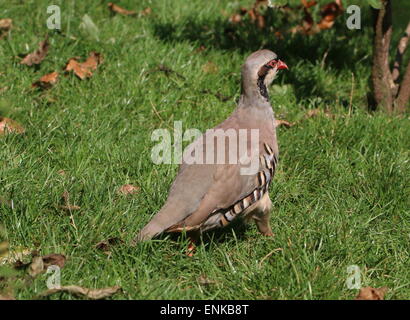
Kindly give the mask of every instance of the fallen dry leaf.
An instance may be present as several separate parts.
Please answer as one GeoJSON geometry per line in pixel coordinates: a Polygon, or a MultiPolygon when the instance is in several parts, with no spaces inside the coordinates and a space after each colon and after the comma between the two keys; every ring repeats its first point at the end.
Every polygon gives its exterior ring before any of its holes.
{"type": "MultiPolygon", "coordinates": [[[[54,265],[59,266],[57,267],[63,268],[65,264],[66,260],[66,256],[59,254],[51,254],[43,256],[39,256],[36,252],[33,256],[31,263],[29,265],[28,270],[28,274],[33,278],[34,278],[38,275],[46,271],[49,266],[54,265]]],[[[20,262],[20,263],[15,266],[19,268],[19,265],[23,266],[25,265],[20,262]]]]}
{"type": "Polygon", "coordinates": [[[111,12],[120,14],[125,15],[131,16],[136,14],[136,12],[134,11],[130,11],[123,8],[111,2],[109,2],[108,4],[108,8],[112,11],[111,12]]]}
{"type": "Polygon", "coordinates": [[[1,39],[7,35],[9,31],[12,27],[12,19],[0,19],[0,39],[1,39]]]}
{"type": "Polygon", "coordinates": [[[365,288],[361,288],[355,300],[383,300],[386,293],[388,289],[387,287],[376,288],[370,287],[363,287],[365,288]]]}
{"type": "Polygon", "coordinates": [[[109,252],[112,246],[119,244],[124,243],[121,239],[117,237],[114,237],[100,242],[95,245],[95,248],[99,250],[101,250],[105,252],[109,252]]]}
{"type": "Polygon", "coordinates": [[[12,19],[7,19],[8,18],[4,19],[0,19],[0,31],[5,31],[3,30],[7,31],[11,29],[12,25],[12,19]]]}
{"type": "Polygon", "coordinates": [[[4,117],[0,117],[0,135],[4,134],[8,134],[12,133],[17,134],[21,134],[25,132],[25,129],[19,124],[15,121],[9,118],[4,117]]]}
{"type": "Polygon", "coordinates": [[[275,119],[275,127],[278,127],[283,125],[284,126],[287,128],[289,128],[293,126],[294,124],[285,120],[283,120],[275,119]]]}
{"type": "Polygon", "coordinates": [[[138,193],[140,189],[138,186],[134,186],[131,184],[125,184],[118,189],[118,193],[126,195],[130,195],[138,193]]]}
{"type": "Polygon", "coordinates": [[[149,7],[148,7],[144,9],[140,12],[141,17],[142,16],[146,16],[151,14],[152,13],[152,9],[149,7]]]}
{"type": "Polygon", "coordinates": [[[42,259],[44,264],[44,268],[46,269],[50,266],[52,265],[56,265],[61,268],[63,268],[65,264],[66,260],[66,258],[64,255],[60,254],[51,254],[43,256],[42,255],[42,259]]]}
{"type": "Polygon", "coordinates": [[[48,39],[46,36],[46,39],[40,42],[39,47],[36,51],[25,56],[21,62],[20,63],[28,66],[32,66],[34,64],[38,65],[39,64],[43,61],[46,56],[48,52],[49,46],[48,39]]]}
{"type": "Polygon", "coordinates": [[[43,76],[37,81],[32,84],[32,87],[37,87],[43,89],[48,89],[52,87],[56,82],[57,84],[59,74],[57,73],[59,72],[53,72],[43,76]]]}
{"type": "Polygon", "coordinates": [[[74,285],[67,286],[63,286],[59,288],[51,289],[47,290],[39,295],[43,297],[57,293],[61,292],[65,292],[76,295],[83,296],[87,297],[87,298],[95,300],[102,299],[109,297],[118,292],[121,288],[118,286],[110,287],[99,289],[91,289],[78,286],[74,285]]]}
{"type": "Polygon", "coordinates": [[[99,65],[103,62],[103,58],[101,54],[96,52],[91,52],[90,55],[85,62],[81,63],[79,62],[74,58],[69,59],[69,60],[64,70],[68,72],[72,70],[75,74],[77,76],[82,80],[88,77],[92,77],[92,71],[96,70],[98,66],[99,65]]]}
{"type": "Polygon", "coordinates": [[[321,30],[329,29],[330,28],[334,25],[335,21],[336,18],[342,14],[344,10],[342,5],[341,0],[336,0],[336,1],[328,3],[321,8],[321,14],[322,18],[318,25],[321,30]]]}

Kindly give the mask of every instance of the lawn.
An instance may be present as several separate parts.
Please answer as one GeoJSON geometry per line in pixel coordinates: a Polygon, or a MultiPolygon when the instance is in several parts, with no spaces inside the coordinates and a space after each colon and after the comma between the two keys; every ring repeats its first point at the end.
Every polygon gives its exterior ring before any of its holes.
{"type": "MultiPolygon", "coordinates": [[[[253,1],[210,1],[192,0],[136,1],[129,0],[115,1],[122,7],[139,12],[148,7],[153,11],[150,15],[133,17],[109,14],[106,1],[54,1],[61,9],[61,33],[46,28],[48,0],[10,1],[0,7],[0,17],[13,19],[11,34],[0,41],[0,89],[0,114],[18,121],[26,130],[25,134],[0,137],[0,221],[11,250],[38,250],[41,254],[62,253],[68,258],[61,272],[61,284],[99,288],[118,285],[123,289],[113,299],[353,299],[359,291],[346,288],[347,266],[360,266],[362,286],[388,287],[387,299],[410,299],[410,115],[394,116],[367,110],[367,96],[370,73],[372,32],[369,9],[362,5],[362,30],[347,30],[342,16],[332,29],[310,36],[285,34],[284,39],[276,38],[270,30],[262,31],[245,21],[244,25],[229,25],[229,18],[241,5],[249,6],[253,1]],[[185,255],[187,239],[163,237],[131,247],[127,244],[162,206],[177,170],[177,165],[156,165],[151,161],[152,131],[159,128],[172,130],[175,121],[182,121],[183,128],[197,128],[203,131],[218,124],[231,113],[240,94],[240,68],[247,55],[261,48],[273,49],[288,64],[290,71],[281,73],[270,90],[271,102],[277,118],[296,123],[292,128],[278,128],[280,163],[270,193],[273,204],[271,223],[275,237],[260,237],[254,224],[238,224],[225,230],[205,234],[195,256],[191,258],[185,255]],[[90,78],[82,81],[72,74],[61,75],[58,83],[48,91],[35,89],[30,86],[44,74],[62,70],[70,57],[86,58],[92,50],[101,53],[105,60],[90,78]],[[39,67],[21,66],[19,54],[33,52],[48,32],[50,51],[39,67]],[[59,207],[64,190],[70,193],[70,201],[81,209],[67,212],[59,207]],[[95,247],[97,242],[117,237],[123,241],[104,252],[95,247]],[[118,189],[125,184],[139,186],[139,193],[126,196],[119,194],[118,189]],[[98,27],[98,33],[79,26],[86,13],[98,27]],[[327,111],[309,119],[305,114],[314,109],[327,111]],[[157,71],[160,64],[169,68],[170,72],[157,71]]],[[[15,289],[16,299],[30,299],[46,289],[47,273],[15,289]]],[[[285,22],[272,16],[267,22],[275,29],[285,30],[285,22]]],[[[51,299],[75,299],[71,294],[54,294],[51,299]]],[[[395,21],[398,27],[406,25],[405,18],[395,21]]],[[[395,40],[400,35],[396,27],[395,40]]]]}

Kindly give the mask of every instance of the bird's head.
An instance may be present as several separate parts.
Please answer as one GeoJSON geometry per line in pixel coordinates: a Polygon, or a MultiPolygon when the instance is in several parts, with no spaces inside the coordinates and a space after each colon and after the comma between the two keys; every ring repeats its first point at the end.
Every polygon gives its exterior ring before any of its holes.
{"type": "Polygon", "coordinates": [[[274,52],[264,49],[265,50],[260,50],[253,53],[247,58],[242,68],[242,90],[245,95],[252,97],[261,97],[268,100],[268,95],[267,88],[275,78],[278,71],[284,69],[288,69],[288,66],[281,60],[278,57],[274,52]]]}

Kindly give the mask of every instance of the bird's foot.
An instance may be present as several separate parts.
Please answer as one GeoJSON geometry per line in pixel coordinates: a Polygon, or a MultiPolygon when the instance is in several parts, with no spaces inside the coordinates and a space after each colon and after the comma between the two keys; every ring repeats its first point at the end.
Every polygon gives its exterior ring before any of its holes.
{"type": "Polygon", "coordinates": [[[189,242],[186,254],[189,257],[193,257],[196,251],[196,244],[199,238],[200,234],[200,233],[196,231],[194,232],[190,232],[188,235],[189,242]]]}
{"type": "Polygon", "coordinates": [[[186,255],[189,257],[193,257],[196,251],[196,246],[195,244],[191,239],[190,242],[188,245],[187,252],[186,250],[186,255]]]}
{"type": "Polygon", "coordinates": [[[264,236],[270,237],[274,237],[274,233],[272,231],[268,231],[266,232],[262,232],[260,233],[264,236]]]}

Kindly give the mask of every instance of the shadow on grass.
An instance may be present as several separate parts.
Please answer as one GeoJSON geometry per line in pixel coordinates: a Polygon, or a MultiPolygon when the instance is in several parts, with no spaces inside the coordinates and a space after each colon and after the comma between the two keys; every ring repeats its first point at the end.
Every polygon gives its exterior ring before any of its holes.
{"type": "MultiPolygon", "coordinates": [[[[162,41],[171,43],[188,41],[197,45],[218,50],[229,51],[238,51],[242,53],[249,53],[264,48],[272,49],[287,63],[290,68],[289,72],[283,74],[283,81],[294,85],[296,96],[298,100],[319,95],[314,78],[320,76],[319,74],[307,74],[313,72],[320,73],[320,65],[325,64],[337,72],[344,71],[349,73],[353,72],[359,60],[370,64],[371,38],[366,30],[348,30],[344,22],[345,16],[341,16],[333,28],[309,36],[298,33],[293,34],[282,32],[298,24],[288,22],[285,15],[279,14],[275,17],[273,13],[266,15],[266,26],[272,26],[261,30],[249,20],[239,24],[233,24],[229,22],[227,17],[219,17],[214,20],[208,19],[199,21],[190,17],[179,23],[170,22],[153,24],[154,35],[162,41]],[[282,36],[276,36],[274,31],[281,31],[282,36]],[[306,73],[301,67],[307,65],[306,73]]],[[[369,11],[362,16],[362,26],[371,26],[371,16],[369,11]]]]}
{"type": "MultiPolygon", "coordinates": [[[[200,239],[197,243],[198,246],[204,246],[205,250],[209,250],[211,243],[217,244],[222,243],[236,239],[239,241],[245,240],[247,238],[245,234],[249,227],[249,223],[245,223],[242,219],[237,219],[227,226],[223,228],[219,228],[207,231],[202,234],[200,239]]],[[[186,235],[182,233],[177,232],[175,233],[164,233],[155,238],[158,240],[164,240],[168,239],[179,244],[186,239],[186,235]]]]}

